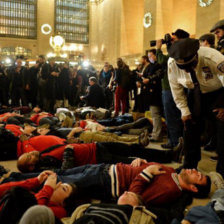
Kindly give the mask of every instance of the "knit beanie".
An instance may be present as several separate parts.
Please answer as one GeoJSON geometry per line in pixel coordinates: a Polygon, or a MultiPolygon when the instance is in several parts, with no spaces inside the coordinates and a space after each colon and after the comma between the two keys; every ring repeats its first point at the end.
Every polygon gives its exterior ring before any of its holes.
{"type": "Polygon", "coordinates": [[[49,208],[45,206],[35,205],[30,208],[25,212],[20,221],[19,224],[55,224],[55,218],[53,212],[49,208]]]}

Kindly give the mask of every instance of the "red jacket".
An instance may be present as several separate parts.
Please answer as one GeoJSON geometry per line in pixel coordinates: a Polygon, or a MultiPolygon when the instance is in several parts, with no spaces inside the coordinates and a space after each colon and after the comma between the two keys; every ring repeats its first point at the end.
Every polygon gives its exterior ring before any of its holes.
{"type": "Polygon", "coordinates": [[[55,136],[45,136],[39,135],[41,136],[36,136],[22,142],[20,141],[18,141],[17,148],[17,153],[18,157],[24,153],[33,151],[37,151],[41,152],[50,147],[54,145],[63,144],[65,144],[65,139],[60,138],[55,136]]]}
{"type": "MultiPolygon", "coordinates": [[[[37,193],[35,195],[38,204],[48,206],[53,212],[56,217],[60,219],[67,216],[67,213],[64,207],[58,205],[50,201],[50,199],[54,190],[53,189],[53,188],[47,185],[44,185],[42,189],[37,193]]],[[[3,184],[0,185],[0,197],[2,197],[2,196],[5,192],[13,187],[17,186],[22,187],[28,190],[31,190],[35,188],[40,186],[40,184],[38,178],[36,177],[37,178],[33,178],[22,181],[16,182],[11,182],[3,184]]]]}
{"type": "Polygon", "coordinates": [[[14,116],[16,116],[9,112],[6,113],[2,114],[0,114],[0,119],[3,118],[2,122],[3,120],[3,122],[7,122],[8,118],[14,116]]]}
{"type": "Polygon", "coordinates": [[[178,198],[182,194],[182,190],[177,181],[175,177],[176,173],[174,169],[160,164],[158,164],[162,166],[162,169],[166,171],[166,173],[161,175],[155,176],[154,177],[149,173],[147,173],[144,169],[150,165],[157,164],[155,163],[146,163],[139,167],[133,167],[126,164],[118,163],[117,165],[113,165],[113,169],[114,171],[112,177],[112,194],[118,197],[125,191],[131,191],[142,196],[145,203],[149,203],[151,205],[166,204],[171,202],[178,198]]]}
{"type": "MultiPolygon", "coordinates": [[[[64,144],[64,146],[61,146],[55,149],[50,152],[42,154],[42,156],[52,156],[56,158],[57,159],[62,161],[63,157],[64,148],[68,145],[64,143],[65,141],[66,140],[55,136],[49,136],[51,135],[47,136],[38,136],[34,137],[22,142],[19,141],[17,149],[17,152],[18,156],[26,152],[37,151],[41,152],[48,148],[53,146],[56,145],[64,144]]],[[[87,164],[96,164],[96,144],[94,143],[89,143],[87,144],[69,144],[74,147],[75,165],[79,166],[87,164]]]]}
{"type": "Polygon", "coordinates": [[[10,131],[15,135],[13,136],[19,137],[22,133],[21,129],[22,129],[20,126],[12,124],[8,124],[5,126],[5,130],[6,129],[10,131]]]}
{"type": "Polygon", "coordinates": [[[31,115],[30,120],[32,121],[38,125],[39,125],[39,123],[42,118],[49,117],[53,117],[53,115],[49,113],[44,114],[38,113],[39,114],[35,114],[31,115]]]}

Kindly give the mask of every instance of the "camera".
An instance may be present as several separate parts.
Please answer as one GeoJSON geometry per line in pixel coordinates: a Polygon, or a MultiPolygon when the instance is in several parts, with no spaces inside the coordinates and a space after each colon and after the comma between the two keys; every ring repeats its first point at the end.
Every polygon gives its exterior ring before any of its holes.
{"type": "MultiPolygon", "coordinates": [[[[170,34],[168,33],[166,34],[165,35],[163,40],[162,38],[162,44],[167,44],[167,45],[171,44],[172,38],[170,34]]],[[[156,40],[151,40],[150,43],[151,48],[152,47],[156,46],[156,40]]]]}

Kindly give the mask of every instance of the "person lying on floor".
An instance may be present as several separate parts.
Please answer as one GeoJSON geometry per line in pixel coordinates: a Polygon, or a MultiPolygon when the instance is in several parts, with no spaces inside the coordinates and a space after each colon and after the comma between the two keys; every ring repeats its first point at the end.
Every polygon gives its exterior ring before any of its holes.
{"type": "Polygon", "coordinates": [[[141,130],[140,137],[140,138],[136,137],[126,137],[115,135],[117,134],[104,133],[100,131],[94,132],[96,133],[92,133],[89,131],[85,131],[81,128],[62,128],[54,126],[50,126],[49,124],[44,124],[36,128],[34,125],[27,125],[29,124],[23,125],[7,124],[4,128],[12,132],[16,137],[20,137],[23,134],[30,136],[43,135],[52,135],[70,140],[70,142],[78,142],[82,141],[86,143],[95,142],[93,141],[102,142],[108,142],[106,141],[115,142],[131,142],[138,143],[138,142],[141,138],[142,136],[143,140],[142,142],[140,141],[142,145],[146,145],[150,142],[149,141],[147,130],[141,130]]]}
{"type": "MultiPolygon", "coordinates": [[[[102,223],[107,224],[111,223],[118,224],[128,224],[132,216],[133,212],[137,212],[132,208],[138,205],[138,209],[142,204],[142,199],[137,195],[131,192],[125,192],[119,199],[117,204],[107,204],[103,203],[97,204],[85,204],[80,206],[73,212],[71,217],[66,217],[66,223],[76,223],[74,224],[81,223],[85,224],[90,223],[102,223]]],[[[31,207],[25,212],[20,220],[19,224],[29,224],[33,223],[37,224],[54,224],[59,223],[59,220],[55,220],[53,212],[47,207],[43,205],[36,205],[31,207]]],[[[144,210],[148,216],[154,216],[148,210],[144,210]]],[[[136,218],[136,215],[140,215],[135,213],[133,218],[136,218]]]]}
{"type": "Polygon", "coordinates": [[[75,143],[81,141],[86,143],[97,142],[122,142],[139,143],[145,146],[149,144],[149,140],[148,131],[147,129],[140,129],[142,130],[137,129],[138,132],[135,131],[135,134],[140,135],[139,137],[133,136],[119,136],[119,135],[115,133],[111,133],[100,131],[93,131],[85,130],[80,127],[70,128],[60,128],[47,126],[43,126],[37,129],[38,134],[43,135],[54,135],[61,138],[66,138],[69,142],[73,143],[74,141],[75,143]],[[143,141],[140,140],[142,139],[143,141]]]}
{"type": "Polygon", "coordinates": [[[147,129],[143,129],[139,135],[140,136],[120,136],[114,133],[109,133],[101,131],[96,131],[94,132],[86,130],[86,131],[79,127],[75,128],[73,128],[71,132],[67,135],[67,139],[69,139],[71,140],[71,142],[74,137],[78,138],[85,143],[96,142],[111,142],[130,143],[136,143],[146,146],[149,144],[149,138],[148,134],[149,134],[147,129]]]}
{"type": "MultiPolygon", "coordinates": [[[[52,146],[54,146],[58,144],[63,145],[65,145],[68,141],[65,140],[65,139],[50,135],[41,135],[33,137],[21,135],[17,145],[17,153],[18,157],[24,153],[36,150],[34,151],[42,151],[52,146]]],[[[115,135],[111,135],[110,137],[108,132],[107,134],[109,135],[102,135],[94,132],[93,135],[85,135],[85,139],[81,139],[86,141],[83,141],[88,143],[97,142],[117,142],[122,143],[133,144],[135,143],[144,146],[148,145],[149,141],[148,137],[148,133],[143,132],[140,136],[134,137],[122,137],[115,135]]]]}
{"type": "Polygon", "coordinates": [[[144,204],[142,198],[138,195],[132,192],[125,191],[119,198],[116,204],[101,203],[99,204],[86,204],[79,207],[74,211],[70,219],[69,218],[70,223],[75,224],[98,223],[110,224],[111,223],[118,224],[122,223],[123,224],[128,224],[132,220],[135,224],[140,224],[140,220],[146,222],[153,218],[156,218],[156,216],[141,206],[145,205],[144,204]],[[144,219],[142,219],[142,215],[146,215],[144,219]],[[137,214],[136,211],[140,211],[137,214]]]}
{"type": "Polygon", "coordinates": [[[42,188],[39,192],[35,194],[35,196],[39,205],[45,205],[49,207],[53,212],[56,217],[60,219],[64,217],[68,216],[68,212],[67,212],[73,203],[73,202],[77,197],[77,189],[75,185],[73,184],[62,183],[60,182],[57,183],[57,175],[51,171],[45,171],[41,173],[36,177],[32,178],[23,181],[15,182],[11,182],[3,184],[0,184],[0,198],[2,198],[3,197],[5,192],[13,187],[17,187],[16,186],[24,188],[31,191],[41,186],[42,182],[44,184],[42,188]]]}
{"type": "Polygon", "coordinates": [[[41,125],[46,124],[53,125],[51,126],[59,124],[59,122],[58,118],[47,112],[40,112],[42,113],[37,113],[33,114],[30,116],[30,120],[36,124],[37,125],[41,125]]]}
{"type": "Polygon", "coordinates": [[[23,125],[7,124],[3,126],[1,127],[3,127],[7,130],[11,132],[15,137],[19,137],[24,134],[30,136],[32,136],[34,133],[36,129],[36,127],[32,125],[26,123],[23,125]]]}
{"type": "Polygon", "coordinates": [[[32,136],[34,131],[36,130],[36,128],[30,125],[22,125],[6,124],[2,124],[2,127],[0,124],[0,139],[1,145],[0,156],[1,160],[6,160],[17,159],[17,146],[19,139],[20,136],[23,135],[28,136],[32,136]]]}
{"type": "Polygon", "coordinates": [[[181,223],[177,220],[173,220],[172,224],[204,224],[206,223],[217,224],[224,223],[224,189],[222,188],[223,189],[218,189],[213,195],[210,202],[207,205],[203,206],[196,206],[190,209],[190,210],[182,221],[181,223]]]}
{"type": "Polygon", "coordinates": [[[55,217],[51,209],[44,205],[35,205],[26,210],[26,211],[21,218],[19,222],[19,224],[63,224],[59,219],[55,219],[55,217]]]}
{"type": "MultiPolygon", "coordinates": [[[[28,147],[26,148],[29,152],[22,154],[18,159],[17,164],[17,168],[23,173],[40,171],[48,169],[52,170],[59,169],[66,169],[88,164],[92,164],[107,163],[111,164],[121,162],[129,164],[130,163],[134,164],[138,161],[137,163],[141,163],[141,161],[154,161],[162,163],[169,163],[177,157],[181,150],[175,152],[172,150],[168,150],[164,151],[160,150],[145,148],[137,144],[129,145],[120,143],[112,142],[104,142],[100,143],[80,144],[62,144],[54,145],[42,151],[35,151],[35,144],[31,144],[33,148],[29,149],[28,147]],[[135,160],[133,159],[137,157],[141,157],[135,160]]],[[[37,148],[41,144],[37,141],[37,148]]]]}
{"type": "Polygon", "coordinates": [[[142,131],[142,129],[146,129],[149,131],[153,130],[152,129],[152,125],[148,119],[146,118],[141,118],[133,122],[117,126],[113,127],[109,127],[102,125],[98,122],[91,119],[82,120],[77,122],[76,121],[76,126],[80,126],[82,129],[92,131],[97,131],[116,132],[120,132],[128,134],[135,134],[137,135],[141,133],[142,131]]]}
{"type": "Polygon", "coordinates": [[[26,123],[32,123],[32,121],[28,118],[24,117],[24,115],[21,115],[15,112],[6,112],[8,113],[0,114],[0,123],[14,124],[19,125],[26,123]]]}
{"type": "MultiPolygon", "coordinates": [[[[103,200],[111,200],[119,198],[125,191],[130,191],[142,196],[143,200],[146,205],[163,205],[171,203],[181,196],[183,191],[189,191],[196,197],[206,197],[210,191],[211,182],[210,178],[206,176],[194,169],[182,169],[178,175],[173,168],[159,164],[153,163],[146,163],[143,159],[140,163],[127,165],[120,163],[112,165],[108,164],[86,165],[66,170],[57,171],[58,176],[58,180],[64,183],[72,183],[76,185],[78,189],[82,191],[82,195],[86,197],[103,200]]],[[[17,181],[32,177],[37,176],[37,173],[28,173],[30,174],[16,173],[12,172],[6,178],[2,178],[2,183],[13,181],[17,181]]]]}

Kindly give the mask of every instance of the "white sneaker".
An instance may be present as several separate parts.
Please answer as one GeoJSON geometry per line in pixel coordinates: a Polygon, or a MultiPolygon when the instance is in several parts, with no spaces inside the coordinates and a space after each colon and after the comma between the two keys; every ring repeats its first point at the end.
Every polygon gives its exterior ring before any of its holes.
{"type": "Polygon", "coordinates": [[[217,172],[213,171],[209,173],[209,177],[211,178],[211,182],[215,185],[217,191],[217,189],[222,189],[220,188],[224,189],[224,180],[221,174],[217,172]]]}

